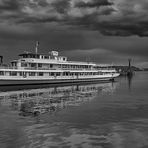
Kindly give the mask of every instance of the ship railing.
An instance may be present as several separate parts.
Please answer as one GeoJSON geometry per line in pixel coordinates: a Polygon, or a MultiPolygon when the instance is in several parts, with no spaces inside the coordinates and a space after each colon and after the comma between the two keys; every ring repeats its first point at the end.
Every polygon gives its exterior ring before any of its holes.
{"type": "Polygon", "coordinates": [[[32,68],[28,67],[30,68],[25,68],[23,69],[30,70],[78,70],[82,71],[85,70],[83,71],[88,70],[94,70],[96,69],[86,68],[34,68],[36,67],[32,68]]]}
{"type": "Polygon", "coordinates": [[[101,70],[115,70],[115,68],[108,68],[104,67],[106,68],[96,68],[94,69],[101,70]]]}
{"type": "Polygon", "coordinates": [[[93,62],[87,62],[75,61],[68,61],[66,62],[71,63],[84,64],[96,64],[93,62]]]}
{"type": "Polygon", "coordinates": [[[0,66],[0,69],[18,69],[31,70],[77,70],[82,71],[93,70],[97,70],[94,68],[48,68],[34,67],[14,67],[4,66],[0,66]]]}
{"type": "Polygon", "coordinates": [[[88,70],[94,70],[96,69],[88,68],[60,68],[63,70],[80,70],[82,71],[85,70],[83,71],[88,70]]]}
{"type": "Polygon", "coordinates": [[[0,66],[0,69],[17,69],[17,67],[13,67],[5,66],[0,66]]]}
{"type": "Polygon", "coordinates": [[[26,67],[23,69],[28,70],[57,70],[54,68],[43,68],[31,67],[26,67]]]}
{"type": "Polygon", "coordinates": [[[0,69],[12,69],[10,70],[14,69],[18,69],[31,70],[72,70],[83,71],[94,70],[103,71],[107,71],[111,72],[112,71],[117,71],[113,68],[108,68],[110,69],[105,68],[107,69],[103,68],[104,69],[100,68],[45,68],[41,67],[43,68],[39,67],[18,67],[20,68],[16,67],[4,66],[0,66],[0,69]]]}

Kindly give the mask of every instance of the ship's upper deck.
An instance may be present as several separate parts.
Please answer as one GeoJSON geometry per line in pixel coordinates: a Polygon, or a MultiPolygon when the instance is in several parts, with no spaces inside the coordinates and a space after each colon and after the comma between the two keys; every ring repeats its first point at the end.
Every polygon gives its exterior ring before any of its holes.
{"type": "Polygon", "coordinates": [[[75,65],[90,65],[95,66],[96,64],[91,62],[87,62],[75,61],[69,61],[68,62],[67,57],[63,56],[58,56],[58,52],[56,51],[52,51],[48,54],[38,54],[27,52],[19,55],[20,57],[19,61],[33,63],[42,63],[47,64],[45,63],[50,64],[60,64],[75,65]]]}

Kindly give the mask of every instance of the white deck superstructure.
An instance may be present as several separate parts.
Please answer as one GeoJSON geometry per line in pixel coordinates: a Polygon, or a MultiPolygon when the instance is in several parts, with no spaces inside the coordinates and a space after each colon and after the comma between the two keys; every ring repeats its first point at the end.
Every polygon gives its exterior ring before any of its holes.
{"type": "Polygon", "coordinates": [[[74,82],[101,80],[100,81],[115,79],[114,78],[120,75],[114,70],[116,69],[104,69],[98,68],[97,63],[85,62],[67,61],[67,57],[61,56],[59,56],[57,51],[51,51],[48,55],[43,54],[31,53],[27,52],[19,55],[20,59],[12,61],[10,66],[1,66],[0,69],[0,85],[5,85],[36,84],[44,84],[57,83],[74,82]]]}

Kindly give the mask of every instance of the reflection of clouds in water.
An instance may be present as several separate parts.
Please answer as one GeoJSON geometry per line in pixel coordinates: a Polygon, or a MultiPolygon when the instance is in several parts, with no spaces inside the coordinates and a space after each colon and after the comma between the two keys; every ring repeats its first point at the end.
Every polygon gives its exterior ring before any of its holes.
{"type": "MultiPolygon", "coordinates": [[[[110,139],[114,147],[115,148],[141,148],[148,147],[148,127],[147,125],[146,131],[142,129],[137,127],[138,128],[134,127],[137,126],[137,123],[133,123],[131,124],[128,123],[124,124],[117,124],[112,127],[113,129],[112,133],[110,135],[110,139]]],[[[140,123],[143,124],[145,125],[145,123],[140,123]]]]}
{"type": "Polygon", "coordinates": [[[40,124],[26,127],[24,131],[29,140],[28,147],[32,148],[36,148],[43,147],[41,148],[52,147],[66,147],[75,148],[79,147],[86,148],[102,148],[106,147],[111,148],[144,148],[148,147],[148,121],[146,120],[141,120],[139,121],[134,121],[126,123],[113,123],[101,125],[92,125],[91,127],[85,128],[80,129],[82,128],[73,127],[69,124],[63,122],[59,123],[47,124],[40,124]],[[145,129],[145,130],[142,129],[142,125],[144,125],[145,129]]]}
{"type": "Polygon", "coordinates": [[[78,147],[85,147],[83,148],[92,147],[98,147],[99,145],[99,143],[107,143],[107,140],[105,136],[101,135],[100,136],[96,135],[90,135],[88,130],[84,131],[80,129],[68,127],[68,125],[63,125],[63,123],[62,122],[60,126],[58,123],[58,126],[55,125],[45,129],[41,130],[40,127],[27,127],[25,130],[30,142],[29,147],[35,148],[42,147],[44,148],[49,147],[69,147],[73,148],[78,147]],[[54,132],[54,133],[51,132],[55,131],[54,132]],[[39,133],[41,134],[38,134],[39,133]]]}

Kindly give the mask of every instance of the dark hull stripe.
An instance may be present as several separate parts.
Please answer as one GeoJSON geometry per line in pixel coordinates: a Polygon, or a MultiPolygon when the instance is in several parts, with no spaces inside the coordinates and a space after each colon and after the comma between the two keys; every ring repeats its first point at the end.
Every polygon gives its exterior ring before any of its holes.
{"type": "Polygon", "coordinates": [[[113,79],[109,77],[110,78],[99,78],[83,79],[68,79],[70,80],[66,79],[61,79],[55,80],[57,79],[51,80],[0,80],[0,84],[1,86],[4,85],[26,85],[30,84],[28,85],[41,84],[53,84],[68,83],[83,82],[99,81],[108,81],[113,79]]]}

